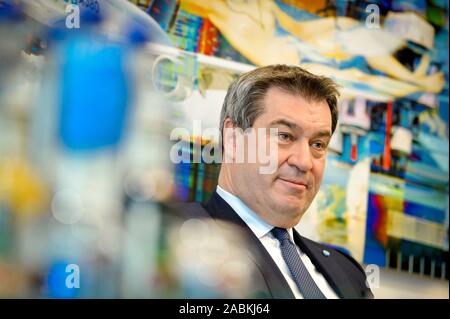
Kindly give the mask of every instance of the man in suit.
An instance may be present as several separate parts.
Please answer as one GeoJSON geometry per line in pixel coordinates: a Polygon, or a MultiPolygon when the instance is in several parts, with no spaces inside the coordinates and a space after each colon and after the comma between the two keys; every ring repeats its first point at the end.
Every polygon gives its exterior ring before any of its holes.
{"type": "Polygon", "coordinates": [[[247,248],[261,275],[261,280],[256,280],[260,296],[272,298],[311,298],[315,299],[350,298],[373,298],[372,294],[366,283],[366,275],[361,266],[351,256],[303,237],[294,229],[318,192],[324,172],[328,144],[336,127],[338,114],[337,105],[338,90],[331,79],[314,75],[297,66],[271,65],[253,70],[236,79],[229,88],[223,106],[220,120],[224,155],[216,191],[206,205],[204,215],[214,219],[228,221],[239,227],[246,234],[249,244],[247,248]],[[264,164],[259,158],[253,162],[248,160],[252,149],[248,144],[236,142],[240,131],[243,137],[256,133],[257,150],[264,144],[270,151],[275,146],[276,165],[270,173],[261,169],[264,164]],[[238,155],[243,152],[244,157],[238,155]]]}

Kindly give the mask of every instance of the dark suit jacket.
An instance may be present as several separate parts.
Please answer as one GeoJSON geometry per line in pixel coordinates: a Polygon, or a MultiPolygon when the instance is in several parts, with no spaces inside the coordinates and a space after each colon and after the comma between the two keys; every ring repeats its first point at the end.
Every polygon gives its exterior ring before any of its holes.
{"type": "MultiPolygon", "coordinates": [[[[265,298],[279,298],[286,299],[295,298],[289,286],[278,267],[265,248],[251,230],[233,209],[215,191],[207,204],[203,208],[200,204],[192,203],[183,205],[183,209],[184,213],[192,217],[204,217],[231,222],[239,227],[248,240],[249,245],[248,250],[260,273],[258,278],[255,279],[255,286],[259,292],[258,297],[265,298]]],[[[294,238],[295,242],[303,252],[307,254],[318,271],[323,275],[335,292],[341,298],[373,298],[371,291],[365,284],[366,276],[364,271],[357,261],[346,254],[303,237],[294,229],[294,238]],[[326,257],[323,253],[323,249],[329,251],[330,255],[326,257]]]]}

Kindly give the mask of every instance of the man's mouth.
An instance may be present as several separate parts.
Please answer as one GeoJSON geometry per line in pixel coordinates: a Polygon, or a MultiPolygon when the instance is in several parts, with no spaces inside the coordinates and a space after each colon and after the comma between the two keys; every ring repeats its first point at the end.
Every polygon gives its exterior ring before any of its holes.
{"type": "Polygon", "coordinates": [[[282,178],[277,178],[281,181],[286,185],[293,188],[300,190],[305,190],[309,187],[308,186],[306,182],[292,179],[282,178]]]}

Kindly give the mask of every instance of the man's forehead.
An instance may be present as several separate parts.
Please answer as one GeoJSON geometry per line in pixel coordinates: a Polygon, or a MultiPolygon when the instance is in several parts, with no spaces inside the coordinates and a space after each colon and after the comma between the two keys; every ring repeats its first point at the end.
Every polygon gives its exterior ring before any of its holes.
{"type": "Polygon", "coordinates": [[[274,88],[274,90],[267,93],[263,101],[263,111],[260,115],[264,117],[266,123],[268,121],[272,122],[277,121],[279,122],[273,124],[283,124],[290,127],[295,125],[298,126],[303,126],[306,124],[316,124],[331,129],[332,121],[331,111],[326,100],[321,101],[309,100],[298,94],[288,92],[274,88]],[[312,120],[315,123],[304,123],[312,120]]]}
{"type": "Polygon", "coordinates": [[[322,107],[329,110],[331,114],[328,104],[325,98],[321,99],[320,97],[308,96],[305,95],[300,92],[295,92],[282,88],[273,86],[269,88],[264,97],[262,101],[262,105],[264,108],[269,107],[280,109],[284,105],[295,105],[295,107],[303,107],[308,109],[311,111],[317,111],[316,109],[322,107]]]}

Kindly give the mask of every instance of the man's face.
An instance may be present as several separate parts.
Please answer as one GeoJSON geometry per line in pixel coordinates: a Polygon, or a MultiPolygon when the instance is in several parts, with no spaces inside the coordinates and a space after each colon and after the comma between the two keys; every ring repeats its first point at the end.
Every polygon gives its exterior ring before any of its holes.
{"type": "Polygon", "coordinates": [[[278,148],[278,165],[276,171],[272,174],[260,174],[260,167],[265,164],[260,162],[254,163],[234,164],[232,170],[233,192],[268,223],[274,226],[288,228],[295,226],[309,206],[317,193],[321,183],[325,166],[326,152],[331,136],[332,121],[329,106],[325,101],[319,102],[308,101],[298,95],[288,93],[278,88],[270,88],[264,99],[264,112],[253,123],[253,129],[265,128],[266,142],[272,141],[278,148]],[[278,128],[278,133],[270,134],[270,128],[278,128]]]}

